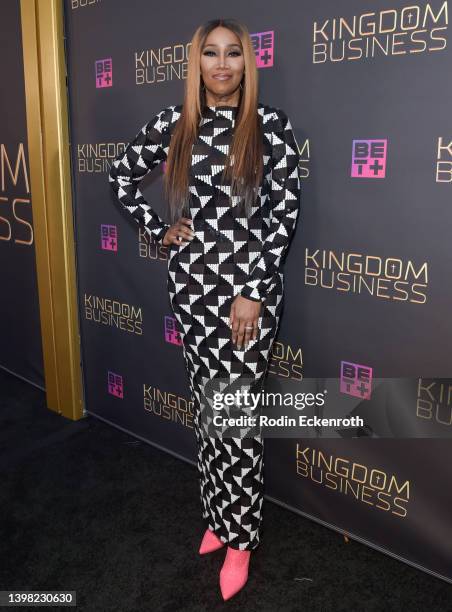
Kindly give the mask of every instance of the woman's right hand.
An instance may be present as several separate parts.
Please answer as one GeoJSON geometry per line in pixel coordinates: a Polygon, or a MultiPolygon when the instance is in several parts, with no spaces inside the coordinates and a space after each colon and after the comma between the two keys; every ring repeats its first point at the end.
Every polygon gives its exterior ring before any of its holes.
{"type": "Polygon", "coordinates": [[[162,245],[168,246],[172,244],[185,245],[194,238],[193,223],[192,219],[183,217],[181,217],[177,222],[169,227],[162,241],[162,245]]]}

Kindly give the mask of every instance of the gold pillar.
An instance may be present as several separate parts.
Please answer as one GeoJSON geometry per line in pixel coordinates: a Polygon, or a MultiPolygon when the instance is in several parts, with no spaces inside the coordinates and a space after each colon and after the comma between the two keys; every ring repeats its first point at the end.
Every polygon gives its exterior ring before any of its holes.
{"type": "Polygon", "coordinates": [[[71,187],[68,110],[62,0],[20,0],[21,16],[29,161],[34,231],[46,393],[48,408],[75,421],[84,416],[75,262],[75,253],[71,187]]]}

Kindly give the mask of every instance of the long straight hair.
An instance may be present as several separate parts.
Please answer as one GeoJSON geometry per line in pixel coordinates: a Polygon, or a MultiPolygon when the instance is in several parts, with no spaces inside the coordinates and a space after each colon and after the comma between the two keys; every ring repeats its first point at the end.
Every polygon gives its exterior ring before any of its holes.
{"type": "Polygon", "coordinates": [[[189,209],[189,169],[192,159],[192,148],[197,136],[202,113],[206,106],[206,96],[202,81],[200,65],[202,48],[209,33],[218,26],[227,28],[236,34],[240,40],[244,59],[244,75],[242,79],[241,93],[235,121],[234,133],[222,177],[222,181],[230,180],[231,196],[239,196],[242,213],[249,217],[262,178],[263,168],[263,134],[257,110],[258,102],[258,72],[253,48],[248,29],[244,24],[234,19],[216,19],[209,21],[198,27],[192,39],[188,60],[188,67],[183,106],[172,136],[168,153],[164,178],[164,189],[168,202],[172,224],[181,215],[187,214],[189,209]]]}

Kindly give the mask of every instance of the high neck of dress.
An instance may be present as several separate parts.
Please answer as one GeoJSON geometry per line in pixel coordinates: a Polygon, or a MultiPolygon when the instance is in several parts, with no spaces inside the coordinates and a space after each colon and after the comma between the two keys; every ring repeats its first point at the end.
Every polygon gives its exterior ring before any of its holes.
{"type": "Polygon", "coordinates": [[[234,106],[230,105],[218,105],[212,106],[208,105],[208,108],[215,110],[222,110],[227,109],[225,110],[234,109],[238,109],[238,105],[234,106]]]}
{"type": "Polygon", "coordinates": [[[225,116],[225,117],[229,116],[235,118],[238,112],[239,106],[217,105],[205,105],[205,113],[209,116],[225,116]]]}

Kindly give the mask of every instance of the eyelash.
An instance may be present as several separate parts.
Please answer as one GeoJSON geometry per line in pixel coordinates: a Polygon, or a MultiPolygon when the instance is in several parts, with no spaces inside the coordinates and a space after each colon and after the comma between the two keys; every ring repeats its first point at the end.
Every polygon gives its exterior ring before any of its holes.
{"type": "MultiPolygon", "coordinates": [[[[206,51],[202,54],[206,55],[210,53],[215,53],[214,51],[210,50],[206,51]]],[[[229,53],[236,53],[239,57],[241,54],[241,52],[239,51],[232,51],[229,53]]]]}

